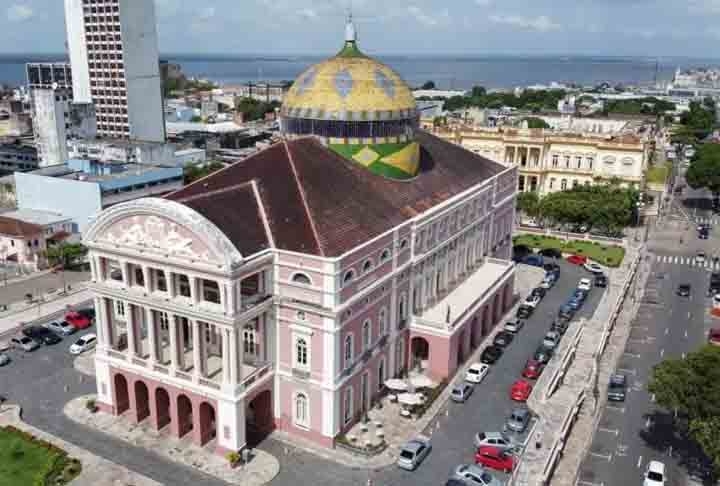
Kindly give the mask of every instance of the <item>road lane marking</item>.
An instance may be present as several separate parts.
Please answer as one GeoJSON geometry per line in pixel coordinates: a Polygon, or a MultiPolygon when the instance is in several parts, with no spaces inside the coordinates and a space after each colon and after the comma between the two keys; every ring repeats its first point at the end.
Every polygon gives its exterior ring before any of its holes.
{"type": "Polygon", "coordinates": [[[682,358],[683,360],[686,359],[686,354],[684,351],[682,354],[682,358]]]}
{"type": "Polygon", "coordinates": [[[637,374],[637,370],[635,369],[630,369],[618,368],[618,371],[623,373],[635,375],[637,374]]]}
{"type": "Polygon", "coordinates": [[[669,328],[666,328],[665,331],[665,335],[668,335],[669,333],[669,328]]]}
{"type": "Polygon", "coordinates": [[[593,456],[605,459],[609,462],[613,461],[612,460],[612,454],[608,454],[608,455],[591,452],[589,453],[592,457],[593,456]]]}
{"type": "Polygon", "coordinates": [[[626,352],[625,351],[624,355],[634,358],[639,358],[641,357],[640,354],[637,354],[626,352]]]}
{"type": "Polygon", "coordinates": [[[672,453],[673,449],[671,444],[669,447],[668,454],[668,456],[672,457],[672,453]]]}
{"type": "Polygon", "coordinates": [[[598,431],[615,434],[617,437],[619,434],[619,430],[617,429],[610,429],[602,427],[598,427],[598,431]]]}
{"type": "Polygon", "coordinates": [[[660,354],[661,359],[664,355],[664,349],[665,348],[661,349],[660,354]]]}
{"type": "Polygon", "coordinates": [[[652,422],[651,418],[649,417],[646,419],[645,426],[646,429],[649,428],[652,422]]]}
{"type": "Polygon", "coordinates": [[[638,458],[637,464],[637,468],[640,468],[642,463],[642,456],[641,454],[638,458]]]}
{"type": "Polygon", "coordinates": [[[576,484],[578,486],[604,486],[604,482],[598,483],[591,482],[582,480],[578,480],[576,484]]]}
{"type": "Polygon", "coordinates": [[[606,405],[605,409],[618,411],[622,413],[625,413],[625,407],[620,407],[613,405],[606,405]]]}
{"type": "Polygon", "coordinates": [[[654,392],[651,396],[651,401],[654,403],[656,399],[654,392]]]}

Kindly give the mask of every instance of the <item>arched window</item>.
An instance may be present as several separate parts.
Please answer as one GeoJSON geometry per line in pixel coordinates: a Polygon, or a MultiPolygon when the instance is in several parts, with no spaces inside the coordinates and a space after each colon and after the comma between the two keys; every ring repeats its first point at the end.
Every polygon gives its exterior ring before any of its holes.
{"type": "Polygon", "coordinates": [[[372,268],[373,267],[373,263],[372,260],[368,259],[363,263],[362,272],[365,273],[369,272],[372,268]]]}
{"type": "Polygon", "coordinates": [[[343,280],[343,284],[346,284],[353,280],[355,275],[353,269],[349,270],[344,274],[343,280]]]}
{"type": "Polygon", "coordinates": [[[296,425],[303,427],[309,427],[309,411],[308,400],[307,396],[303,393],[298,393],[295,398],[294,417],[294,421],[296,425]]]}
{"type": "Polygon", "coordinates": [[[312,282],[308,275],[307,275],[303,273],[295,273],[292,277],[292,282],[301,284],[306,285],[312,285],[312,282]]]}
{"type": "Polygon", "coordinates": [[[384,307],[380,310],[379,317],[380,331],[381,335],[383,335],[387,334],[388,330],[387,315],[387,311],[384,307]]]}
{"type": "Polygon", "coordinates": [[[344,391],[343,404],[343,420],[344,424],[348,424],[352,420],[353,412],[353,390],[351,385],[344,391]]]}
{"type": "Polygon", "coordinates": [[[567,181],[566,179],[562,179],[561,182],[561,187],[560,187],[563,191],[567,189],[567,181]]]}
{"type": "Polygon", "coordinates": [[[408,241],[407,239],[403,239],[400,244],[400,249],[405,249],[408,245],[408,241]]]}
{"type": "Polygon", "coordinates": [[[363,343],[363,349],[369,349],[371,345],[372,341],[372,335],[371,322],[369,319],[364,321],[362,329],[363,343]]]}
{"type": "Polygon", "coordinates": [[[349,367],[352,363],[353,357],[353,339],[351,333],[345,337],[344,344],[344,364],[345,368],[349,367]]]}
{"type": "Polygon", "coordinates": [[[389,249],[385,249],[381,254],[380,258],[380,262],[383,263],[389,260],[390,258],[391,253],[389,249]]]}
{"type": "Polygon", "coordinates": [[[295,351],[296,353],[295,358],[295,362],[298,366],[303,367],[307,367],[308,363],[308,348],[307,341],[303,338],[299,338],[296,340],[295,351]]]}

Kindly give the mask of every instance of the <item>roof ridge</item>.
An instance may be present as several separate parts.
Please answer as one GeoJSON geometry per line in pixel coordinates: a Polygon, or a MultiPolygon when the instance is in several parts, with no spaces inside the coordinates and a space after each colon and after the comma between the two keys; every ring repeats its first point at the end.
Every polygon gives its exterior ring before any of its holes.
{"type": "Polygon", "coordinates": [[[271,247],[276,248],[275,240],[271,230],[269,222],[262,198],[260,193],[256,179],[252,179],[250,182],[256,201],[260,215],[261,220],[271,247]]]}
{"type": "Polygon", "coordinates": [[[217,189],[211,190],[204,192],[183,197],[174,201],[181,203],[189,202],[215,195],[233,191],[242,188],[246,186],[251,185],[254,179],[251,180],[217,189]]]}
{"type": "Polygon", "coordinates": [[[282,142],[287,154],[289,163],[305,210],[307,214],[311,229],[317,245],[320,256],[325,256],[324,250],[320,242],[319,234],[316,227],[307,199],[304,189],[299,180],[299,178],[295,164],[289,145],[284,138],[282,142]]]}

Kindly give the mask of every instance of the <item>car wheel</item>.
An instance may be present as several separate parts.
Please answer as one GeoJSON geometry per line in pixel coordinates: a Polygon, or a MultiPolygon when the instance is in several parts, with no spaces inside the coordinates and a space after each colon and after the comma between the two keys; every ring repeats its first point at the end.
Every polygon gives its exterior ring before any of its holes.
{"type": "Polygon", "coordinates": [[[507,468],[503,471],[507,474],[511,473],[512,469],[511,468],[507,468]]]}

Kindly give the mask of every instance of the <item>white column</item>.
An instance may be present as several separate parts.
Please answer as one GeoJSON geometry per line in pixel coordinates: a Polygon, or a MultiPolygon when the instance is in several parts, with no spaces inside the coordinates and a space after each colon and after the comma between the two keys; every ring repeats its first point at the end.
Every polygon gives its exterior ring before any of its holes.
{"type": "Polygon", "coordinates": [[[236,296],[237,292],[236,291],[237,287],[236,282],[232,281],[224,285],[226,286],[228,298],[227,301],[227,307],[226,311],[231,315],[235,315],[237,311],[236,302],[236,296]]]}
{"type": "Polygon", "coordinates": [[[228,348],[229,356],[228,363],[229,361],[229,378],[230,382],[233,386],[238,383],[240,374],[238,346],[238,331],[234,328],[227,331],[229,336],[229,344],[228,348]]]}
{"type": "Polygon", "coordinates": [[[153,314],[153,310],[149,308],[146,308],[147,331],[148,333],[149,357],[149,361],[152,363],[157,362],[158,358],[157,347],[156,325],[153,314]]]}
{"type": "Polygon", "coordinates": [[[178,337],[177,316],[173,314],[168,314],[169,328],[169,334],[170,341],[169,343],[171,364],[170,362],[171,369],[176,370],[178,367],[178,337]]]}
{"type": "Polygon", "coordinates": [[[100,347],[105,347],[108,345],[107,340],[106,323],[106,319],[105,312],[103,306],[103,298],[99,297],[94,297],[94,307],[96,311],[97,334],[98,334],[97,338],[100,347]]]}
{"type": "Polygon", "coordinates": [[[222,382],[224,385],[231,384],[231,371],[230,348],[230,331],[221,327],[222,368],[222,382]]]}
{"type": "Polygon", "coordinates": [[[126,261],[119,261],[120,265],[123,282],[124,287],[130,287],[131,283],[129,279],[129,263],[126,261]]]}
{"type": "Polygon", "coordinates": [[[199,297],[198,280],[196,277],[188,275],[190,290],[191,300],[194,305],[197,305],[199,302],[199,297]]]}
{"type": "Polygon", "coordinates": [[[97,274],[97,280],[99,281],[103,281],[107,278],[106,277],[104,269],[104,262],[102,257],[99,256],[93,257],[93,261],[95,261],[96,268],[97,274]]]}
{"type": "Polygon", "coordinates": [[[223,309],[223,312],[228,313],[227,301],[228,303],[227,292],[228,288],[223,281],[217,281],[221,308],[223,309]]]}
{"type": "Polygon", "coordinates": [[[170,269],[166,268],[164,271],[166,281],[168,297],[172,299],[176,296],[175,281],[175,275],[170,269]]]}
{"type": "Polygon", "coordinates": [[[152,292],[151,273],[150,268],[147,266],[142,266],[143,277],[144,281],[144,285],[146,293],[149,294],[152,292]]]}
{"type": "Polygon", "coordinates": [[[137,351],[136,329],[135,320],[134,309],[134,305],[129,303],[124,303],[125,307],[125,312],[127,336],[128,350],[127,355],[127,359],[130,361],[136,355],[137,351]]]}
{"type": "Polygon", "coordinates": [[[193,373],[196,381],[200,378],[205,376],[205,368],[203,358],[203,353],[202,351],[204,338],[200,322],[192,320],[191,322],[193,338],[193,373]]]}

